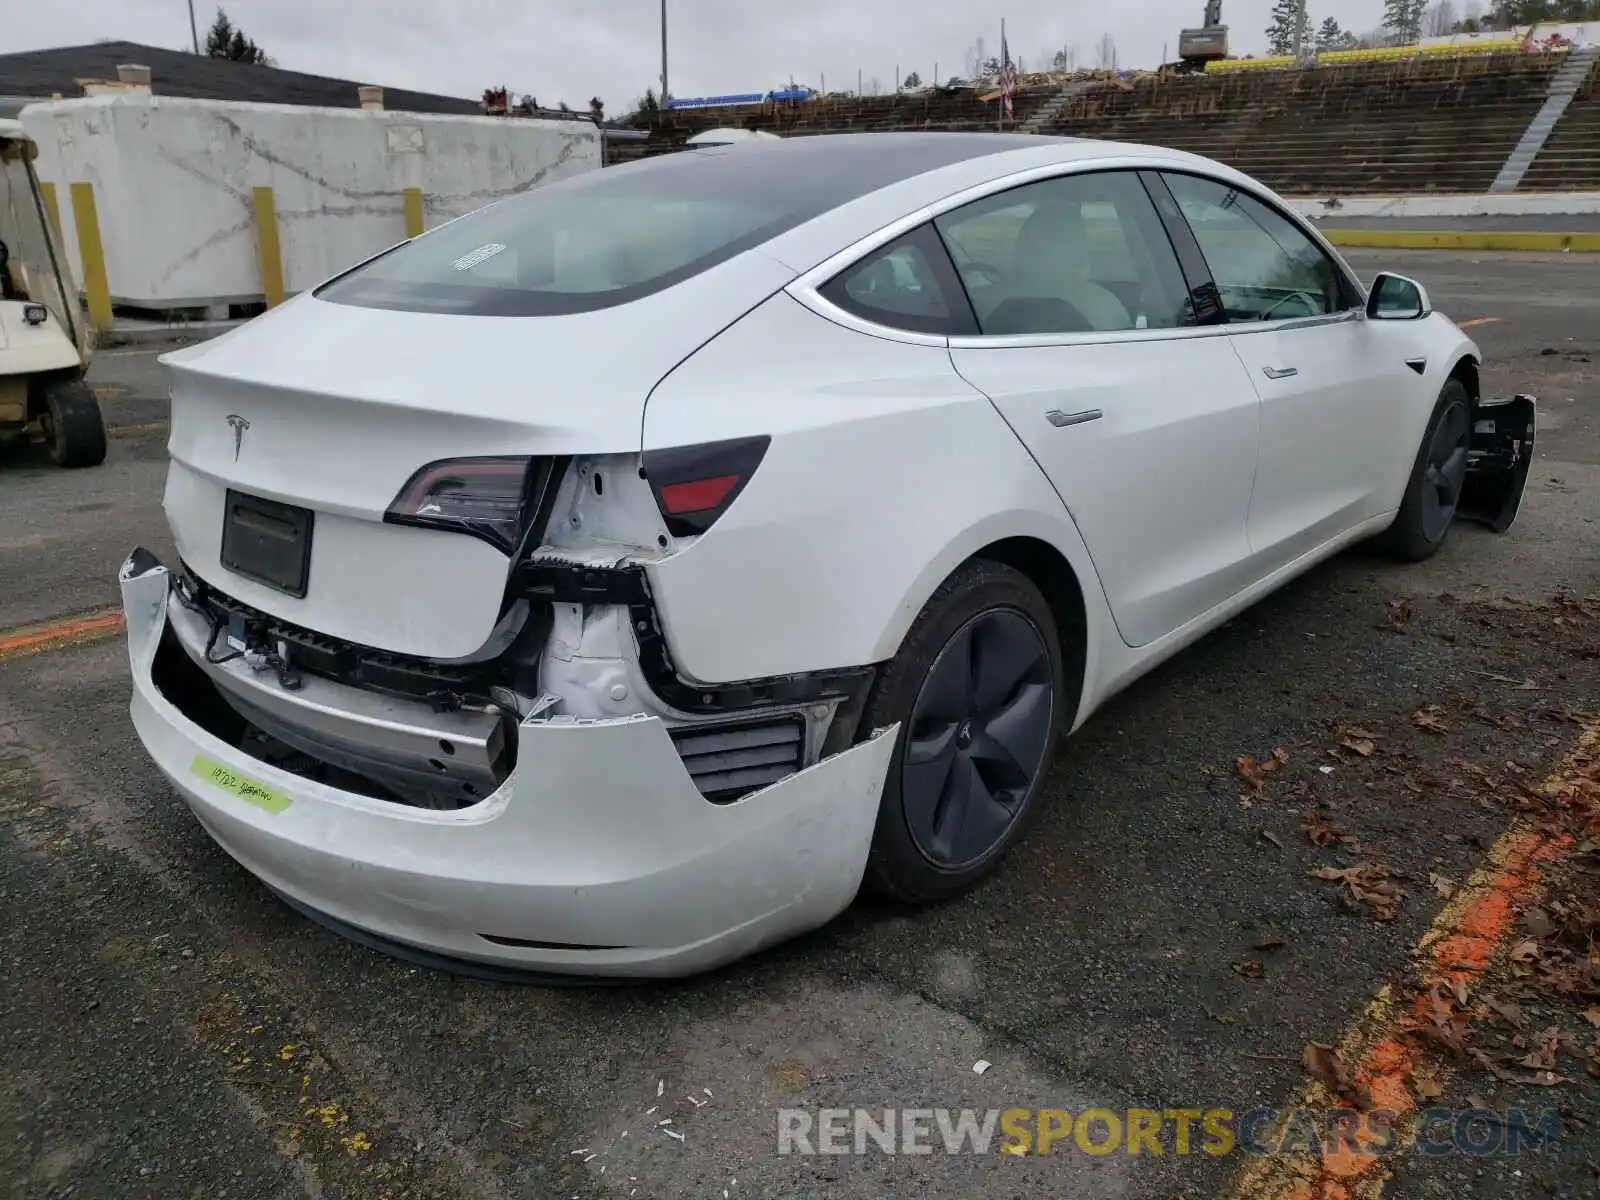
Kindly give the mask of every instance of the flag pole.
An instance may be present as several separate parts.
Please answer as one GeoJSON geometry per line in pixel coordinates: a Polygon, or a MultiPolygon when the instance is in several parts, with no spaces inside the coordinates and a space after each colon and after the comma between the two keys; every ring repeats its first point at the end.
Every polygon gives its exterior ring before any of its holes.
{"type": "Polygon", "coordinates": [[[1005,70],[1007,54],[1005,27],[1005,19],[1002,17],[1002,30],[1001,45],[1002,51],[1000,64],[1001,68],[999,81],[1001,88],[1001,94],[998,105],[997,126],[997,131],[1003,132],[1004,126],[1005,98],[1004,92],[1005,86],[1005,70]]]}

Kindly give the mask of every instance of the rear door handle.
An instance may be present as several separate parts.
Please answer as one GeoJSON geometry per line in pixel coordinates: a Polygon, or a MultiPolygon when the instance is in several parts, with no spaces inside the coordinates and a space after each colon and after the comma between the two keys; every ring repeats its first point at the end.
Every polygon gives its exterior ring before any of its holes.
{"type": "Polygon", "coordinates": [[[1298,375],[1298,369],[1293,367],[1280,368],[1266,367],[1263,372],[1269,379],[1276,380],[1293,377],[1298,375]]]}
{"type": "Polygon", "coordinates": [[[1059,410],[1051,410],[1046,415],[1048,421],[1057,428],[1062,428],[1102,419],[1103,411],[1098,409],[1093,409],[1070,414],[1064,413],[1059,410]]]}

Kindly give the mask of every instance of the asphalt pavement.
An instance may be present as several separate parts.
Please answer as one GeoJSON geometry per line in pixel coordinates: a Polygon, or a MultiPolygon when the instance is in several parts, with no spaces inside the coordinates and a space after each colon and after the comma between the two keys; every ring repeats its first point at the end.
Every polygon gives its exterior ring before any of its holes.
{"type": "MultiPolygon", "coordinates": [[[[1365,275],[1386,266],[1418,277],[1485,350],[1485,390],[1539,396],[1539,444],[1521,520],[1505,537],[1464,525],[1429,564],[1404,569],[1352,551],[1299,579],[1116,698],[1063,749],[1040,822],[995,878],[965,897],[919,912],[862,901],[828,928],[702,980],[601,990],[485,984],[418,969],[344,942],[285,908],[210,841],[146,759],[128,722],[126,648],[94,623],[117,599],[115,567],[135,544],[169,553],[161,512],[166,408],[154,352],[125,349],[99,358],[92,374],[114,434],[106,466],[60,473],[33,453],[0,455],[0,1026],[0,1186],[11,1197],[875,1197],[1198,1197],[1236,1194],[1243,1156],[1179,1143],[1167,1116],[1162,1151],[1091,1153],[1111,1128],[1101,1117],[1081,1143],[1071,1118],[1091,1109],[1244,1113],[1291,1104],[1306,1084],[1305,1045],[1337,1046],[1451,910],[1447,897],[1492,859],[1514,821],[1517,789],[1564,769],[1600,696],[1600,263],[1566,255],[1351,254],[1365,275]],[[825,1109],[1066,1110],[1070,1132],[1050,1154],[860,1154],[780,1154],[781,1121],[808,1120],[815,1146],[825,1109]],[[1380,861],[1401,894],[1381,904],[1315,872],[1380,861]]],[[[1566,1136],[1561,1156],[1414,1156],[1395,1163],[1384,1194],[1409,1197],[1592,1196],[1600,1179],[1600,1079],[1584,1069],[1581,1019],[1554,1060],[1561,1084],[1510,1082],[1465,1060],[1442,1067],[1437,1105],[1556,1110],[1566,1136]]],[[[1552,998],[1524,1000],[1529,1028],[1562,1025],[1568,1010],[1552,998]]],[[[1484,990],[1516,964],[1501,953],[1482,969],[1484,990]]]]}

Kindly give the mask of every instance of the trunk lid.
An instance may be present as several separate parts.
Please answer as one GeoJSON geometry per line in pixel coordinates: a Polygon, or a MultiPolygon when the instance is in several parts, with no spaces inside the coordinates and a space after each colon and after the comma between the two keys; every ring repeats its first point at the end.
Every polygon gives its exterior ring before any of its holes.
{"type": "Polygon", "coordinates": [[[596,311],[553,316],[491,317],[364,308],[303,295],[223,337],[163,356],[172,380],[171,458],[165,504],[176,544],[188,567],[211,585],[252,607],[322,634],[397,653],[435,658],[468,657],[488,640],[498,617],[510,560],[502,550],[465,534],[384,523],[383,514],[412,475],[425,464],[447,458],[505,455],[554,456],[637,452],[645,404],[654,385],[682,359],[792,278],[791,269],[749,252],[642,300],[596,311]],[[222,566],[223,519],[231,491],[312,510],[310,559],[304,596],[292,595],[222,566]]]}

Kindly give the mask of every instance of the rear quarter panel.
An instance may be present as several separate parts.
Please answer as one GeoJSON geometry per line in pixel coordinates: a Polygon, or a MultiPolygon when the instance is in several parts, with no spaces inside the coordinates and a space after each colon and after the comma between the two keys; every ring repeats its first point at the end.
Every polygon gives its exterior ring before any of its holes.
{"type": "Polygon", "coordinates": [[[643,438],[646,450],[761,434],[772,435],[771,447],[752,479],[712,530],[650,568],[667,640],[682,673],[704,682],[722,682],[874,663],[892,657],[919,611],[945,577],[976,551],[1001,538],[1031,535],[1057,548],[1077,573],[1088,605],[1086,678],[1096,678],[1096,643],[1109,626],[1103,593],[1070,516],[1042,473],[987,400],[954,372],[945,347],[902,343],[844,329],[780,293],[691,357],[657,386],[647,406],[643,438]]]}

